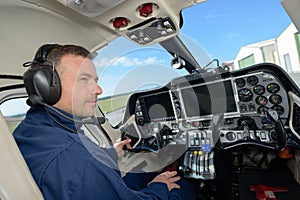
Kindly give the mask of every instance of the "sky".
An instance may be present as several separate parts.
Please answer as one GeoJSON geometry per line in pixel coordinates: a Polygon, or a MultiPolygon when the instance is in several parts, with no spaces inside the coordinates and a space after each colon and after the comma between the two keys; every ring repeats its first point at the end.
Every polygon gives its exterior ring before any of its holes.
{"type": "Polygon", "coordinates": [[[254,43],[278,37],[291,22],[289,17],[284,10],[280,0],[207,0],[207,1],[188,8],[183,11],[184,24],[181,31],[192,38],[206,50],[212,58],[216,58],[223,62],[231,60],[234,60],[241,47],[254,43]]]}

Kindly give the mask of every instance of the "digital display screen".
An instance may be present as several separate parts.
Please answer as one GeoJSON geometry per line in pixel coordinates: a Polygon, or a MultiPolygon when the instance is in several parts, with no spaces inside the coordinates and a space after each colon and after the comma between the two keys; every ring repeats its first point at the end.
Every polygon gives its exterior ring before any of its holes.
{"type": "Polygon", "coordinates": [[[185,111],[186,117],[191,117],[202,116],[221,113],[226,113],[237,112],[237,107],[232,87],[231,80],[226,81],[210,83],[205,85],[199,85],[187,88],[180,89],[181,93],[182,101],[185,111]]]}
{"type": "Polygon", "coordinates": [[[152,94],[148,96],[143,96],[139,99],[141,104],[144,116],[146,121],[153,121],[166,120],[170,120],[175,118],[174,109],[173,111],[172,103],[169,92],[160,92],[162,93],[152,94]]]}

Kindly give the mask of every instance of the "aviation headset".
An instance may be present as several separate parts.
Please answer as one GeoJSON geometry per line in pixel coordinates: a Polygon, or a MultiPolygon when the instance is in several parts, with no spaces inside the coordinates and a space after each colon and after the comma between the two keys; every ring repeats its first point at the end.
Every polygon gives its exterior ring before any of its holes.
{"type": "Polygon", "coordinates": [[[45,44],[38,49],[36,53],[33,61],[26,62],[22,65],[25,67],[30,67],[23,75],[23,79],[26,90],[28,94],[28,98],[26,102],[29,106],[34,106],[40,104],[54,105],[60,98],[61,96],[61,85],[59,76],[56,70],[55,71],[54,63],[46,59],[50,51],[55,48],[61,46],[57,44],[45,44]]]}

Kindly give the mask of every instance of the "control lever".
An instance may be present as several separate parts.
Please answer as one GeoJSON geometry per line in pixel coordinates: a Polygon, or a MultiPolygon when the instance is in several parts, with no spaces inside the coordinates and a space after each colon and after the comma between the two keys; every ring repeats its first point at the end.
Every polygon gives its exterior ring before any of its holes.
{"type": "Polygon", "coordinates": [[[246,121],[242,121],[241,126],[242,124],[244,131],[243,129],[243,133],[244,139],[246,139],[250,138],[249,129],[249,125],[248,121],[244,120],[246,121]]]}
{"type": "Polygon", "coordinates": [[[275,125],[276,134],[277,142],[276,149],[280,151],[284,150],[287,144],[287,135],[280,117],[277,112],[276,110],[272,109],[268,109],[266,113],[267,113],[267,115],[275,125]]]}

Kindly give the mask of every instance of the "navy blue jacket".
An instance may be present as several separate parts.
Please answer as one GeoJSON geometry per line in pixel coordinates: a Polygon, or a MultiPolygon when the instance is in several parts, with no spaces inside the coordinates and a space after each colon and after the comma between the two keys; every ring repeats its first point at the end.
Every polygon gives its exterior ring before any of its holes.
{"type": "MultiPolygon", "coordinates": [[[[88,138],[82,134],[78,134],[76,128],[77,124],[46,107],[38,106],[34,106],[27,112],[26,117],[13,133],[16,141],[28,165],[33,176],[45,199],[54,200],[75,199],[103,199],[107,200],[120,199],[126,199],[130,200],[141,199],[168,199],[170,194],[165,183],[152,183],[147,187],[141,190],[137,191],[130,189],[124,182],[120,174],[116,163],[117,155],[114,148],[106,149],[100,148],[88,138]]],[[[67,116],[72,117],[71,115],[60,110],[67,116]]]]}

